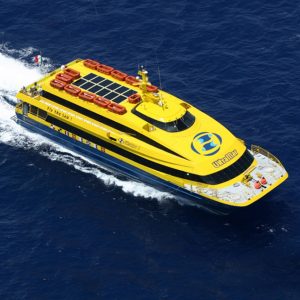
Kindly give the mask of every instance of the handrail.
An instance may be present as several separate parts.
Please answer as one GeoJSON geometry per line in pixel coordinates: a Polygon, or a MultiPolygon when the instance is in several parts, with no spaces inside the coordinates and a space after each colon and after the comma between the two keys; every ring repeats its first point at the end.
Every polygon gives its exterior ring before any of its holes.
{"type": "Polygon", "coordinates": [[[277,163],[282,167],[283,167],[282,163],[280,162],[278,158],[277,158],[272,154],[263,148],[257,145],[251,145],[251,150],[254,154],[257,153],[261,154],[267,157],[277,163]]]}
{"type": "Polygon", "coordinates": [[[22,102],[16,104],[16,108],[18,109],[22,107],[22,102]]]}

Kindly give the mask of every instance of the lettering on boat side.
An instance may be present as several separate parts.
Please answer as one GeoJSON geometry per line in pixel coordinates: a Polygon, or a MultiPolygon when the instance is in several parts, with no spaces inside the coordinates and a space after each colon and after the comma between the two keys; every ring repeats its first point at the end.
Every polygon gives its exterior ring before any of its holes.
{"type": "Polygon", "coordinates": [[[71,118],[67,113],[65,113],[62,111],[60,111],[56,109],[54,109],[48,106],[47,108],[47,112],[48,111],[51,113],[53,113],[63,118],[68,120],[72,120],[72,116],[71,118]]]}
{"type": "Polygon", "coordinates": [[[232,151],[227,153],[224,157],[213,162],[212,163],[215,168],[217,168],[223,165],[231,160],[236,156],[238,155],[238,153],[236,149],[235,149],[232,151]]]}
{"type": "MultiPolygon", "coordinates": [[[[51,104],[48,102],[44,100],[40,100],[40,102],[46,105],[47,105],[47,111],[52,112],[58,112],[57,115],[62,116],[58,114],[60,111],[64,113],[64,116],[70,116],[70,121],[73,118],[75,118],[81,121],[98,128],[102,130],[107,132],[109,130],[91,121],[84,118],[83,118],[77,114],[72,113],[56,106],[56,105],[51,104]]],[[[65,118],[69,119],[69,118],[65,117],[65,118]]]]}

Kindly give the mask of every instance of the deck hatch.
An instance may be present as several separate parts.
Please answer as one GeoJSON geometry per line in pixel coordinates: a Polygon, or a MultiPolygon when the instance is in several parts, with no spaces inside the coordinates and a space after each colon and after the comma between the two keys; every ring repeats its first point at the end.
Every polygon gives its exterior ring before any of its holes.
{"type": "Polygon", "coordinates": [[[124,101],[127,97],[137,92],[124,86],[100,76],[93,73],[90,73],[85,76],[79,79],[73,83],[75,85],[90,92],[95,93],[99,96],[102,96],[117,103],[124,101]]]}

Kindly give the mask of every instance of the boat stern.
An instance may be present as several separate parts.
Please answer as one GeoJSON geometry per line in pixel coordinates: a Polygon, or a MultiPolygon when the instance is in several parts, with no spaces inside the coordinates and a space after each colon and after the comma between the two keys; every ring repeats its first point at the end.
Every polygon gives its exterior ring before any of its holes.
{"type": "Polygon", "coordinates": [[[255,202],[273,190],[288,178],[288,173],[281,163],[276,157],[266,150],[260,147],[261,146],[252,145],[250,151],[254,157],[255,161],[247,170],[233,180],[231,180],[225,187],[223,184],[219,187],[211,185],[195,185],[185,184],[184,187],[189,190],[200,195],[223,204],[231,206],[244,207],[249,205],[255,202]]]}

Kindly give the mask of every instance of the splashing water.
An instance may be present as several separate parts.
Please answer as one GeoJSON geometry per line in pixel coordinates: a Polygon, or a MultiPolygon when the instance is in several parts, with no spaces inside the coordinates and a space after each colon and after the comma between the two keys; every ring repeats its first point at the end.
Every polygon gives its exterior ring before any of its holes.
{"type": "Polygon", "coordinates": [[[9,49],[5,44],[0,46],[0,143],[28,150],[34,150],[53,161],[60,161],[82,172],[94,175],[107,185],[111,185],[119,187],[126,193],[146,198],[156,199],[159,201],[163,201],[167,199],[174,198],[174,196],[168,193],[159,191],[142,183],[130,180],[127,181],[121,180],[110,174],[105,173],[95,163],[86,158],[72,152],[42,136],[29,131],[17,124],[11,119],[14,115],[14,105],[17,101],[15,95],[20,88],[40,79],[51,67],[50,60],[46,58],[47,65],[41,69],[33,65],[33,62],[28,62],[28,58],[36,52],[36,49],[30,48],[19,50],[9,49]]]}

